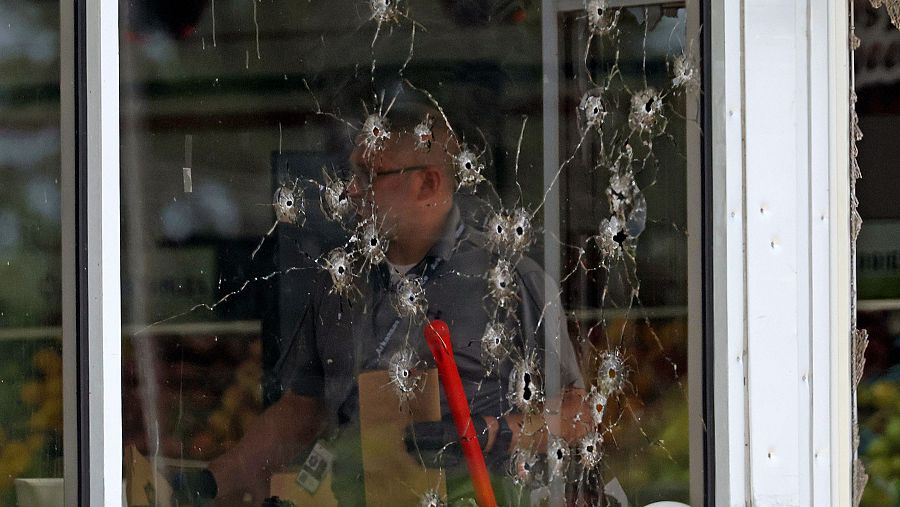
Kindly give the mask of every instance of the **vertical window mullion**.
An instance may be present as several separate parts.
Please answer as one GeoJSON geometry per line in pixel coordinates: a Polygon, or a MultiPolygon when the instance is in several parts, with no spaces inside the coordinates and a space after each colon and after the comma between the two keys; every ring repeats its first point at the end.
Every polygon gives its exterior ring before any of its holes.
{"type": "Polygon", "coordinates": [[[68,505],[113,505],[122,500],[121,388],[121,331],[119,254],[119,188],[118,5],[114,1],[84,0],[61,4],[62,197],[64,373],[66,390],[64,395],[66,501],[68,505]]]}

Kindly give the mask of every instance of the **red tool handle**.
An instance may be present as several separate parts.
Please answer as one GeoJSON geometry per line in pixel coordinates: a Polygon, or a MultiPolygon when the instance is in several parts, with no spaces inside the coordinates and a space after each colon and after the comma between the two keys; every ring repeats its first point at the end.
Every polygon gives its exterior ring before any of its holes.
{"type": "Polygon", "coordinates": [[[453,354],[449,328],[443,320],[434,320],[424,326],[425,339],[435,359],[440,380],[459,436],[462,449],[469,471],[479,507],[493,507],[497,506],[483,454],[474,431],[469,407],[453,354]]]}

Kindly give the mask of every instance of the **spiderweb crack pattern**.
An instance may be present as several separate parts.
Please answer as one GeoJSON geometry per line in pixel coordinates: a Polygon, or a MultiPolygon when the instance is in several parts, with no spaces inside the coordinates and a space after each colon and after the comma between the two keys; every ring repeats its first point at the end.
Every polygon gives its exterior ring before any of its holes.
{"type": "MultiPolygon", "coordinates": [[[[400,0],[368,0],[369,21],[375,24],[372,49],[385,29],[408,23],[412,30],[408,56],[393,78],[396,87],[376,88],[374,51],[371,56],[372,100],[363,104],[359,115],[348,117],[325,109],[305,77],[303,83],[316,107],[314,113],[347,129],[367,160],[373,160],[402,135],[412,134],[415,151],[426,154],[442,149],[448,155],[458,191],[486,210],[479,221],[468,223],[482,233],[494,260],[489,271],[476,275],[451,272],[440,276],[481,278],[488,289],[481,300],[490,322],[475,339],[487,375],[477,386],[478,392],[508,367],[506,410],[501,416],[513,413],[535,415],[530,426],[513,429],[523,441],[542,433],[546,447],[533,446],[512,449],[506,473],[520,489],[548,483],[560,477],[586,501],[605,471],[605,459],[624,420],[638,428],[649,446],[666,447],[642,429],[642,402],[631,378],[643,370],[628,350],[637,344],[636,329],[641,324],[678,381],[678,370],[641,305],[641,277],[638,269],[642,240],[652,224],[648,218],[661,164],[653,143],[679,144],[667,127],[678,120],[676,101],[696,95],[700,87],[699,68],[689,52],[679,51],[665,59],[666,79],[648,82],[647,47],[650,17],[644,11],[639,75],[627,77],[621,66],[627,31],[634,32],[634,15],[603,0],[588,0],[578,17],[585,30],[580,35],[573,98],[565,114],[573,120],[574,139],[560,147],[562,162],[544,183],[539,199],[525,199],[518,169],[523,146],[531,153],[534,149],[525,141],[527,116],[523,117],[514,156],[515,199],[503,198],[489,176],[494,170],[489,143],[469,144],[454,126],[455,110],[443,106],[434,92],[404,76],[411,63],[417,22],[410,18],[408,4],[400,0]],[[521,280],[516,270],[535,246],[565,250],[568,261],[558,283],[565,286],[577,279],[597,279],[602,287],[594,306],[600,311],[593,319],[579,319],[569,310],[563,320],[570,320],[586,386],[579,413],[567,423],[581,435],[571,442],[549,431],[547,400],[560,394],[545,392],[542,354],[532,343],[536,337],[518,336],[521,280]],[[590,233],[574,238],[551,237],[540,222],[550,191],[560,189],[578,170],[597,183],[588,191],[605,209],[590,233]],[[408,132],[399,131],[391,120],[399,93],[418,94],[434,107],[408,132]],[[443,124],[458,150],[437,141],[435,124],[443,124]]],[[[376,211],[356,217],[348,189],[359,182],[323,167],[319,180],[292,180],[277,187],[271,203],[276,223],[261,239],[254,256],[279,225],[304,229],[311,210],[303,191],[315,190],[318,212],[348,235],[346,243],[318,255],[308,254],[312,265],[280,270],[247,281],[244,286],[213,303],[198,305],[165,321],[201,310],[211,310],[257,281],[277,277],[294,270],[318,270],[330,280],[331,295],[357,303],[372,272],[386,263],[392,235],[376,211]]],[[[429,363],[415,354],[419,325],[400,329],[399,348],[387,361],[390,388],[405,406],[421,391],[421,370],[429,363]]],[[[416,276],[401,276],[392,287],[390,302],[399,318],[421,324],[427,317],[426,280],[416,276]]],[[[439,490],[420,491],[420,506],[447,505],[439,490]]],[[[566,300],[565,287],[557,292],[558,300],[566,300]]]]}

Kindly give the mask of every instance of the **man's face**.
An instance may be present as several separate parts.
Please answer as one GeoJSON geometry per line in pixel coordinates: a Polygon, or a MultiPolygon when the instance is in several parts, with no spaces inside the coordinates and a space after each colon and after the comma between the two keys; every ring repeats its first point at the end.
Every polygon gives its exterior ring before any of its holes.
{"type": "Polygon", "coordinates": [[[383,150],[367,153],[363,148],[358,146],[351,156],[353,175],[347,190],[356,210],[358,219],[366,219],[374,216],[384,232],[390,235],[397,229],[401,228],[409,218],[411,213],[415,213],[416,191],[413,174],[427,167],[418,162],[413,151],[404,149],[404,144],[395,142],[386,144],[383,150]]]}

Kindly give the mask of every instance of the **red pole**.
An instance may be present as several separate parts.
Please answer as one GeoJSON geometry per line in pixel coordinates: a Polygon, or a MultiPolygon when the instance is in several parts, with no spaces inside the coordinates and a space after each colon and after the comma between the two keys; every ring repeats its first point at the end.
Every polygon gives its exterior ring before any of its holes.
{"type": "Polygon", "coordinates": [[[435,359],[439,375],[460,440],[460,444],[469,470],[479,507],[493,507],[497,506],[483,454],[476,437],[467,400],[453,355],[449,328],[443,320],[434,320],[424,326],[425,339],[435,359]]]}

